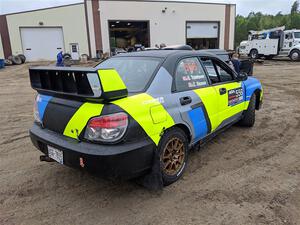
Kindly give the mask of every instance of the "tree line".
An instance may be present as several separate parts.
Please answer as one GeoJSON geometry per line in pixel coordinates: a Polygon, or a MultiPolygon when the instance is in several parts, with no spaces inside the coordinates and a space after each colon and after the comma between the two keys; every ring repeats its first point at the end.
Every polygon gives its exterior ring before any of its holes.
{"type": "Polygon", "coordinates": [[[249,15],[245,17],[237,14],[236,21],[235,44],[236,47],[239,46],[240,42],[244,40],[247,40],[248,36],[248,32],[251,30],[255,30],[259,31],[260,30],[273,28],[277,27],[284,26],[288,29],[300,29],[300,19],[299,0],[296,0],[291,7],[291,12],[288,14],[284,14],[280,11],[275,15],[270,15],[259,12],[256,13],[254,12],[249,13],[249,15]]]}

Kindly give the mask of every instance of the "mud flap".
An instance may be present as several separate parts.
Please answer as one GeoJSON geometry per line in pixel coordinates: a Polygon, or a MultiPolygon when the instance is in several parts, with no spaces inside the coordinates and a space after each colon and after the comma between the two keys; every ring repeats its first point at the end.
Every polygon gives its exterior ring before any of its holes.
{"type": "Polygon", "coordinates": [[[158,191],[163,189],[163,182],[160,164],[160,157],[158,153],[158,151],[154,151],[153,162],[153,164],[150,173],[147,174],[139,179],[138,180],[137,182],[149,190],[154,191],[158,191]]]}

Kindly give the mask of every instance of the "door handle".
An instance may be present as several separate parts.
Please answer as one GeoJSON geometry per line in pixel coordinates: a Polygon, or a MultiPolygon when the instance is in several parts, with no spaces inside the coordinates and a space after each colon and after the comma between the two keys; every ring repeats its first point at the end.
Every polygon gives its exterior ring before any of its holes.
{"type": "Polygon", "coordinates": [[[220,88],[219,91],[220,95],[222,95],[226,94],[227,91],[226,88],[220,88]]]}
{"type": "Polygon", "coordinates": [[[182,97],[178,100],[180,100],[180,104],[182,105],[186,105],[191,103],[192,102],[192,98],[189,96],[184,96],[186,97],[182,97]]]}

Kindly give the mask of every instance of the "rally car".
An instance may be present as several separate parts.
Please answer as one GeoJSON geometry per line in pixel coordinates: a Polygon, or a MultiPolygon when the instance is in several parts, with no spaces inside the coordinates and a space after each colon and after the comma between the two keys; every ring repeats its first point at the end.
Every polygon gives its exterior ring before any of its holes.
{"type": "Polygon", "coordinates": [[[164,185],[168,185],[179,179],[185,170],[190,149],[208,140],[220,131],[235,123],[249,127],[253,126],[255,122],[255,110],[259,109],[262,103],[263,91],[261,83],[254,77],[247,77],[245,73],[237,74],[224,62],[213,53],[181,50],[155,50],[130,53],[117,55],[102,62],[93,68],[69,68],[39,67],[30,69],[30,79],[32,88],[38,92],[36,97],[34,111],[35,122],[30,131],[30,136],[33,143],[43,154],[42,159],[47,161],[54,160],[65,165],[86,170],[111,178],[133,178],[147,175],[153,171],[153,166],[157,161],[159,166],[158,170],[164,185]]]}

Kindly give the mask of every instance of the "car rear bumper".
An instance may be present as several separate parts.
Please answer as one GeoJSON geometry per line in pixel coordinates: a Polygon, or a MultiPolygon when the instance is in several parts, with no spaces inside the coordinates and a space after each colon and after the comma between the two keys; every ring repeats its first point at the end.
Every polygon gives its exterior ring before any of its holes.
{"type": "Polygon", "coordinates": [[[103,145],[84,142],[80,142],[76,140],[43,128],[36,124],[34,124],[30,131],[30,135],[33,145],[47,156],[48,154],[48,146],[50,146],[60,150],[63,152],[63,164],[72,167],[86,170],[101,176],[112,178],[125,179],[134,178],[146,173],[151,168],[155,146],[153,142],[149,139],[145,139],[132,143],[125,143],[114,145],[103,145]]]}

